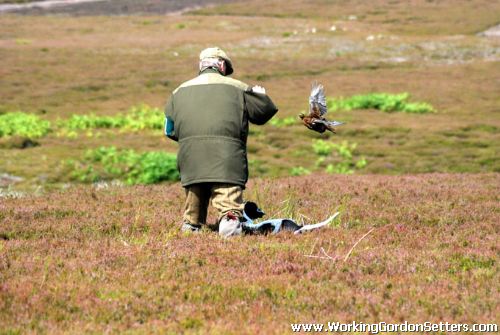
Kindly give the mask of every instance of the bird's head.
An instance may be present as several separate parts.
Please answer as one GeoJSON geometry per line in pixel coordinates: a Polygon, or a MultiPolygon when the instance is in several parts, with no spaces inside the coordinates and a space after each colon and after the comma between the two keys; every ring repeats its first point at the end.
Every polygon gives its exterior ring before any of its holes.
{"type": "Polygon", "coordinates": [[[299,115],[299,118],[302,119],[305,117],[305,113],[301,112],[299,115]]]}

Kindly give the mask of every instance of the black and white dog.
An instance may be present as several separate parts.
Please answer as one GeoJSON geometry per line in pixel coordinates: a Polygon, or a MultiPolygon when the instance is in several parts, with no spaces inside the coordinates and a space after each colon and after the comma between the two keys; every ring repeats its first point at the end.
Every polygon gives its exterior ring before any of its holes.
{"type": "Polygon", "coordinates": [[[245,220],[242,223],[244,233],[255,234],[275,234],[281,231],[291,231],[295,234],[300,234],[304,232],[317,229],[327,225],[339,215],[339,212],[337,212],[326,220],[316,224],[300,226],[293,219],[271,219],[263,221],[259,223],[254,223],[254,220],[261,218],[266,214],[253,202],[246,202],[243,215],[245,220]]]}

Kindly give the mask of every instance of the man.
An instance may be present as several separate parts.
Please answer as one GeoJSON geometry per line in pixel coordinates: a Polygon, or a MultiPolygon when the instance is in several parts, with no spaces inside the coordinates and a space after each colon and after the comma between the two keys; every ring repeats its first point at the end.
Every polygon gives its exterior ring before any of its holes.
{"type": "Polygon", "coordinates": [[[200,55],[199,76],[182,84],[172,93],[165,110],[165,135],[180,143],[177,158],[182,184],[186,192],[182,231],[198,231],[206,223],[207,211],[210,200],[219,213],[219,235],[226,237],[242,234],[241,220],[243,208],[243,190],[248,179],[248,167],[246,145],[248,133],[248,122],[260,125],[264,124],[276,114],[277,108],[266,94],[264,88],[257,86],[251,87],[240,81],[227,77],[233,73],[232,62],[225,52],[218,47],[204,49],[200,55]]]}

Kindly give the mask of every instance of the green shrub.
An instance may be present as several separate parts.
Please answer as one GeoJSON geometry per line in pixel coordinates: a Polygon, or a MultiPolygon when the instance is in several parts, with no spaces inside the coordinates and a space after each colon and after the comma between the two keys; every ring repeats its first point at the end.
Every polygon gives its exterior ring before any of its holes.
{"type": "Polygon", "coordinates": [[[10,112],[0,115],[0,137],[13,136],[18,136],[30,138],[36,138],[44,136],[51,131],[51,125],[49,121],[41,119],[37,115],[18,112],[10,112]]]}
{"type": "Polygon", "coordinates": [[[414,103],[407,103],[403,106],[403,110],[401,111],[408,113],[420,114],[431,113],[435,112],[435,110],[432,105],[429,104],[424,102],[416,102],[414,103]]]}
{"type": "Polygon", "coordinates": [[[353,153],[357,146],[357,143],[350,143],[346,141],[342,141],[340,144],[328,142],[321,140],[315,140],[313,143],[313,151],[319,156],[316,162],[316,166],[318,167],[325,164],[329,159],[334,161],[327,164],[325,170],[327,173],[350,174],[357,170],[361,169],[367,165],[367,161],[363,157],[357,160],[353,159],[353,153]]]}
{"type": "Polygon", "coordinates": [[[133,164],[128,172],[127,179],[127,184],[150,184],[165,181],[179,180],[179,174],[177,168],[176,154],[160,152],[147,152],[137,156],[135,164],[133,164]]]}
{"type": "Polygon", "coordinates": [[[330,155],[335,147],[335,143],[327,142],[323,140],[319,139],[314,141],[312,146],[315,153],[316,154],[320,156],[326,156],[330,155]]]}
{"type": "Polygon", "coordinates": [[[146,129],[162,129],[164,120],[164,115],[160,109],[151,107],[147,105],[143,104],[137,106],[131,107],[127,113],[122,115],[108,116],[97,116],[93,114],[85,115],[73,115],[69,120],[60,120],[57,125],[60,129],[60,134],[69,134],[74,131],[81,130],[104,128],[118,128],[136,131],[146,129]]]}
{"type": "Polygon", "coordinates": [[[297,167],[293,167],[290,172],[291,177],[292,176],[296,176],[307,175],[311,173],[311,171],[310,170],[305,168],[301,166],[297,167]]]}
{"type": "Polygon", "coordinates": [[[410,96],[409,93],[392,94],[386,93],[369,93],[371,94],[355,95],[348,98],[328,99],[328,106],[331,111],[342,110],[369,109],[377,109],[386,112],[394,112],[399,111],[409,113],[419,113],[419,114],[436,112],[435,110],[430,104],[423,102],[407,102],[410,96]]]}
{"type": "MultiPolygon", "coordinates": [[[[144,104],[130,108],[128,112],[122,115],[108,116],[99,116],[94,114],[80,115],[72,115],[69,119],[63,120],[58,120],[56,124],[57,133],[59,136],[74,137],[78,137],[78,131],[97,129],[108,129],[112,128],[136,131],[147,129],[163,129],[164,115],[159,108],[154,108],[144,104]]],[[[42,119],[38,115],[19,112],[9,112],[11,113],[0,114],[0,137],[13,136],[17,136],[29,138],[35,138],[44,136],[52,130],[50,122],[42,119]]]]}
{"type": "Polygon", "coordinates": [[[138,153],[133,150],[120,150],[114,147],[101,147],[94,150],[89,150],[86,154],[82,162],[69,162],[73,168],[72,178],[82,182],[95,182],[100,180],[119,179],[124,181],[128,184],[150,184],[159,182],[179,179],[175,154],[162,152],[154,152],[138,153]]]}
{"type": "Polygon", "coordinates": [[[164,113],[158,108],[151,107],[147,105],[143,104],[141,105],[132,107],[127,114],[123,117],[123,128],[132,130],[155,129],[162,129],[164,124],[164,113]]]}
{"type": "MultiPolygon", "coordinates": [[[[315,163],[315,167],[316,169],[324,167],[326,173],[346,174],[350,174],[357,170],[364,168],[367,164],[367,160],[363,157],[356,160],[353,154],[358,144],[354,143],[350,143],[346,141],[339,143],[328,142],[324,140],[318,139],[319,140],[314,140],[312,144],[313,152],[318,156],[315,163]]],[[[311,173],[311,171],[303,167],[293,167],[289,173],[293,176],[297,176],[311,173]]]]}
{"type": "Polygon", "coordinates": [[[123,117],[101,116],[97,116],[93,114],[87,115],[73,115],[67,120],[63,120],[58,122],[58,126],[64,130],[74,131],[75,130],[82,130],[102,128],[118,128],[123,126],[124,122],[123,117]]]}

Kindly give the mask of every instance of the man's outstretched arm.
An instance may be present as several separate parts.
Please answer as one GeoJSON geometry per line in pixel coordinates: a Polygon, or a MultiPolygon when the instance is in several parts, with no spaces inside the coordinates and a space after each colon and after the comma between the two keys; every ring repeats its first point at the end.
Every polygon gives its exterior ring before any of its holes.
{"type": "Polygon", "coordinates": [[[264,87],[256,86],[246,90],[244,95],[245,99],[245,108],[248,114],[249,120],[252,123],[259,125],[263,125],[268,121],[278,112],[278,108],[274,104],[268,95],[266,95],[264,87]]]}

